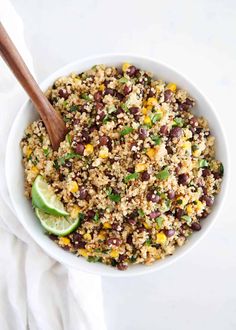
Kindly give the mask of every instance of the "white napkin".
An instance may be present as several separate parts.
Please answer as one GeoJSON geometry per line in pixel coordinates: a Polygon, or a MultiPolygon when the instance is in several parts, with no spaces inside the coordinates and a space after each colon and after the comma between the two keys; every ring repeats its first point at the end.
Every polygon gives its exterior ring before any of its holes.
{"type": "MultiPolygon", "coordinates": [[[[45,254],[27,233],[17,219],[9,199],[4,176],[4,158],[8,133],[14,117],[26,96],[4,62],[0,59],[0,96],[1,110],[0,135],[0,254],[0,330],[8,329],[12,330],[31,329],[50,330],[54,329],[83,330],[91,329],[102,330],[106,329],[103,311],[103,301],[100,277],[79,272],[60,264],[45,254]]],[[[23,23],[8,0],[1,0],[1,20],[32,72],[33,68],[33,63],[24,41],[23,28],[23,23]]]]}

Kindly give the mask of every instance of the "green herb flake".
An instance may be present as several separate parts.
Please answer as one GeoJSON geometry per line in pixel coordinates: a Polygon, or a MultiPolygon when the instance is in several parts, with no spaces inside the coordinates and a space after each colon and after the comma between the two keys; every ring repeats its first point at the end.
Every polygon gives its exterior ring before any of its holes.
{"type": "Polygon", "coordinates": [[[161,217],[157,217],[155,220],[159,227],[161,227],[163,223],[164,219],[161,217]]]}
{"type": "Polygon", "coordinates": [[[75,112],[79,110],[79,106],[77,105],[72,105],[69,110],[71,112],[75,112]]]}
{"type": "Polygon", "coordinates": [[[190,224],[192,220],[190,216],[186,215],[184,215],[180,218],[185,221],[187,221],[185,222],[189,225],[190,224]]]}
{"type": "Polygon", "coordinates": [[[66,155],[58,159],[58,164],[59,166],[64,165],[66,160],[74,158],[79,158],[80,160],[81,156],[81,155],[74,153],[67,153],[66,155]]]}
{"type": "Polygon", "coordinates": [[[85,217],[85,214],[83,213],[79,213],[78,218],[79,218],[79,222],[78,226],[80,226],[83,221],[85,217]]]}
{"type": "Polygon", "coordinates": [[[192,149],[193,152],[199,149],[198,145],[194,145],[193,144],[192,149]]]}
{"type": "Polygon", "coordinates": [[[180,205],[184,202],[180,199],[178,199],[177,202],[178,205],[180,205]]]}
{"type": "Polygon", "coordinates": [[[162,113],[157,113],[153,115],[151,119],[152,123],[154,124],[159,121],[162,117],[162,113]]]}
{"type": "Polygon", "coordinates": [[[162,141],[161,137],[157,135],[151,135],[152,142],[153,140],[155,144],[156,145],[160,145],[162,141]]]}
{"type": "Polygon", "coordinates": [[[161,180],[166,180],[170,175],[169,170],[168,172],[168,168],[166,168],[164,169],[157,174],[156,177],[161,180]]]}
{"type": "Polygon", "coordinates": [[[199,167],[200,168],[207,167],[209,165],[207,160],[203,159],[200,159],[198,163],[199,167]]]}
{"type": "Polygon", "coordinates": [[[47,157],[49,153],[49,149],[47,148],[43,148],[43,152],[46,157],[47,157]]]}
{"type": "Polygon", "coordinates": [[[87,101],[91,101],[91,99],[89,95],[85,93],[82,93],[80,96],[81,98],[87,101]]]}
{"type": "Polygon", "coordinates": [[[124,182],[127,183],[131,180],[133,180],[138,179],[139,175],[139,173],[132,173],[128,175],[124,178],[124,182]]]}
{"type": "Polygon", "coordinates": [[[137,259],[137,257],[133,256],[131,256],[130,261],[131,263],[135,263],[137,259]]]}
{"type": "Polygon", "coordinates": [[[121,198],[122,197],[118,194],[109,194],[108,197],[110,200],[117,203],[120,202],[121,198]]]}
{"type": "Polygon", "coordinates": [[[101,258],[97,256],[90,256],[87,258],[88,262],[94,262],[92,263],[99,262],[101,261],[101,258]]]}
{"type": "Polygon", "coordinates": [[[142,209],[138,209],[138,213],[140,217],[144,217],[145,215],[144,211],[142,209]]]}
{"type": "Polygon", "coordinates": [[[128,81],[129,80],[125,77],[123,77],[119,79],[119,82],[123,84],[123,83],[127,83],[128,81]]]}
{"type": "Polygon", "coordinates": [[[173,126],[183,127],[184,123],[184,120],[180,117],[176,117],[174,120],[174,125],[173,126]]]}
{"type": "Polygon", "coordinates": [[[122,102],[121,107],[125,112],[128,112],[129,110],[128,106],[124,103],[123,104],[122,102]]]}
{"type": "Polygon", "coordinates": [[[123,130],[120,131],[120,136],[124,136],[132,132],[133,132],[133,128],[131,127],[126,126],[123,130]]]}
{"type": "Polygon", "coordinates": [[[103,124],[105,124],[110,121],[111,121],[111,117],[108,113],[104,118],[103,120],[103,124]]]}
{"type": "Polygon", "coordinates": [[[97,211],[93,219],[93,221],[97,223],[99,220],[99,214],[97,211]]]}
{"type": "Polygon", "coordinates": [[[224,167],[222,163],[220,163],[219,167],[219,171],[222,176],[223,176],[224,172],[224,167]]]}
{"type": "Polygon", "coordinates": [[[58,170],[60,167],[57,160],[55,160],[53,165],[56,170],[58,170]]]}
{"type": "Polygon", "coordinates": [[[145,245],[150,246],[152,242],[150,238],[146,240],[145,245]]]}
{"type": "Polygon", "coordinates": [[[67,134],[65,140],[66,138],[66,142],[70,143],[68,144],[71,145],[71,141],[72,143],[70,134],[67,134]]]}

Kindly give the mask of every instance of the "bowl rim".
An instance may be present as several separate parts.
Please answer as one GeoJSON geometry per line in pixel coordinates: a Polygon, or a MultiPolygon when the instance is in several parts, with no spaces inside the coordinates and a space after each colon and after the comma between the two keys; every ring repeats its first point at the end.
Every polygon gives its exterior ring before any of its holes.
{"type": "Polygon", "coordinates": [[[158,265],[158,261],[149,267],[143,265],[139,265],[140,268],[130,273],[126,271],[124,272],[119,271],[113,272],[106,271],[107,264],[106,266],[105,264],[103,270],[95,271],[81,269],[67,260],[69,258],[65,258],[45,246],[40,239],[40,235],[33,234],[26,224],[18,214],[14,196],[13,197],[10,181],[10,171],[8,171],[8,162],[10,150],[9,147],[13,138],[15,130],[18,120],[22,114],[24,108],[26,108],[30,102],[30,99],[27,99],[20,108],[11,126],[7,141],[5,161],[5,171],[8,193],[17,218],[28,233],[33,239],[42,249],[45,253],[53,258],[57,261],[69,267],[92,274],[113,277],[130,277],[147,274],[164,269],[179,260],[192,250],[207,234],[213,226],[222,211],[226,198],[228,192],[230,173],[229,149],[226,136],[225,131],[220,121],[219,116],[213,105],[205,95],[186,75],[181,73],[165,62],[157,60],[151,57],[132,54],[133,53],[105,53],[92,56],[88,56],[78,60],[76,60],[65,65],[48,75],[46,79],[39,83],[40,88],[44,89],[49,87],[52,80],[54,80],[65,72],[68,74],[73,71],[69,71],[71,67],[86,65],[86,62],[93,61],[100,61],[103,59],[112,59],[119,58],[120,62],[122,57],[124,61],[128,58],[139,61],[146,61],[161,66],[177,75],[199,93],[204,101],[209,107],[214,115],[221,132],[221,142],[225,150],[224,168],[226,169],[224,176],[224,188],[221,192],[220,200],[215,214],[207,228],[204,229],[196,241],[185,247],[181,247],[181,252],[177,255],[173,254],[170,258],[166,258],[164,263],[158,265]]]}

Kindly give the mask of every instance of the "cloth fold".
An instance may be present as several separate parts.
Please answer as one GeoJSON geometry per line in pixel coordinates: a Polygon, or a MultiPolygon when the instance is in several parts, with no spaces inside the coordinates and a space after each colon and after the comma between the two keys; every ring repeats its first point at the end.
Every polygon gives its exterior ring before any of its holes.
{"type": "MultiPolygon", "coordinates": [[[[99,276],[87,274],[68,268],[49,257],[31,238],[17,219],[9,198],[6,185],[4,164],[7,138],[11,125],[18,110],[26,96],[4,62],[0,58],[0,95],[1,105],[0,138],[0,238],[1,245],[0,254],[0,326],[1,330],[41,329],[46,330],[56,329],[81,330],[93,329],[100,330],[106,330],[104,318],[101,280],[99,276]]],[[[23,23],[8,0],[1,0],[1,10],[0,17],[2,22],[31,71],[33,73],[33,62],[24,40],[24,28],[23,23]]]]}

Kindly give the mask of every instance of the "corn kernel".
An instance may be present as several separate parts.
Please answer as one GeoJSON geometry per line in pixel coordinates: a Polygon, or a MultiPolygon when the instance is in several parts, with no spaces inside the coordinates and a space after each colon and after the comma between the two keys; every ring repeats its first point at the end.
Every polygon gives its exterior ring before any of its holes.
{"type": "Polygon", "coordinates": [[[70,215],[72,219],[78,218],[77,217],[80,211],[80,208],[76,205],[74,206],[73,207],[71,211],[70,210],[70,215]]]}
{"type": "Polygon", "coordinates": [[[103,228],[108,229],[112,227],[110,223],[109,222],[105,222],[103,225],[103,228]]]}
{"type": "Polygon", "coordinates": [[[162,232],[161,232],[157,234],[156,238],[156,242],[159,244],[164,244],[165,243],[167,239],[166,235],[162,232]]]}
{"type": "Polygon", "coordinates": [[[149,116],[145,116],[144,119],[144,124],[149,125],[151,124],[151,118],[149,116]]]}
{"type": "Polygon", "coordinates": [[[105,89],[105,85],[103,84],[102,83],[99,87],[100,92],[101,91],[104,91],[105,89]]]}
{"type": "Polygon", "coordinates": [[[201,211],[204,207],[204,204],[199,200],[197,200],[196,203],[196,207],[197,211],[201,211]]]}
{"type": "Polygon", "coordinates": [[[27,158],[29,158],[32,153],[32,149],[28,147],[27,146],[25,153],[27,158]]]}
{"type": "Polygon", "coordinates": [[[185,150],[191,155],[191,142],[189,141],[187,141],[182,144],[182,148],[185,150]]]}
{"type": "Polygon", "coordinates": [[[83,256],[83,257],[87,257],[88,255],[88,251],[87,253],[86,249],[78,249],[79,254],[83,256]]]}
{"type": "Polygon", "coordinates": [[[145,116],[148,112],[148,109],[145,107],[142,108],[142,112],[145,116]]]}
{"type": "Polygon", "coordinates": [[[193,156],[195,157],[199,157],[201,154],[201,150],[197,149],[198,150],[193,151],[193,156]]]}
{"type": "Polygon", "coordinates": [[[156,149],[154,148],[148,148],[146,152],[146,153],[150,159],[154,159],[154,158],[156,154],[156,149]]]}
{"type": "Polygon", "coordinates": [[[109,152],[108,148],[105,146],[104,146],[100,149],[99,154],[99,158],[105,159],[108,158],[109,152]]]}
{"type": "Polygon", "coordinates": [[[157,99],[153,97],[149,97],[151,98],[148,98],[147,103],[148,106],[153,106],[157,104],[157,99]]]}
{"type": "Polygon", "coordinates": [[[113,258],[117,258],[119,255],[119,251],[113,249],[113,250],[110,251],[109,255],[113,258]]]}
{"type": "Polygon", "coordinates": [[[83,238],[88,241],[91,241],[92,237],[90,233],[87,233],[83,235],[83,238]]]}
{"type": "Polygon", "coordinates": [[[151,228],[149,224],[146,222],[143,223],[143,224],[146,229],[150,229],[151,228]]]}
{"type": "Polygon", "coordinates": [[[70,239],[66,237],[60,237],[59,240],[59,244],[63,246],[67,246],[70,245],[70,239]]]}
{"type": "Polygon", "coordinates": [[[173,92],[175,92],[177,88],[176,84],[172,83],[168,83],[170,84],[167,84],[166,88],[172,91],[173,92]]]}
{"type": "Polygon", "coordinates": [[[38,174],[39,171],[37,167],[35,166],[34,165],[31,169],[31,170],[34,174],[38,174]]]}
{"type": "Polygon", "coordinates": [[[139,163],[135,165],[135,172],[142,172],[146,170],[147,166],[148,165],[141,163],[139,163]]]}
{"type": "Polygon", "coordinates": [[[78,190],[78,185],[76,181],[72,181],[70,182],[69,182],[68,186],[68,190],[73,193],[76,193],[78,190]]]}
{"type": "Polygon", "coordinates": [[[122,71],[125,72],[126,72],[131,65],[128,63],[123,63],[122,67],[122,71]]]}
{"type": "Polygon", "coordinates": [[[98,239],[103,241],[104,239],[105,241],[106,235],[105,231],[101,230],[98,235],[97,237],[98,239]]]}
{"type": "Polygon", "coordinates": [[[146,107],[148,112],[152,110],[153,108],[153,106],[151,105],[147,105],[146,107]]]}
{"type": "Polygon", "coordinates": [[[193,214],[194,210],[192,206],[193,205],[188,204],[190,205],[187,205],[186,210],[187,214],[190,216],[193,214]]]}
{"type": "Polygon", "coordinates": [[[85,150],[87,154],[92,154],[94,150],[94,149],[93,145],[89,144],[88,143],[85,147],[85,150]]]}

